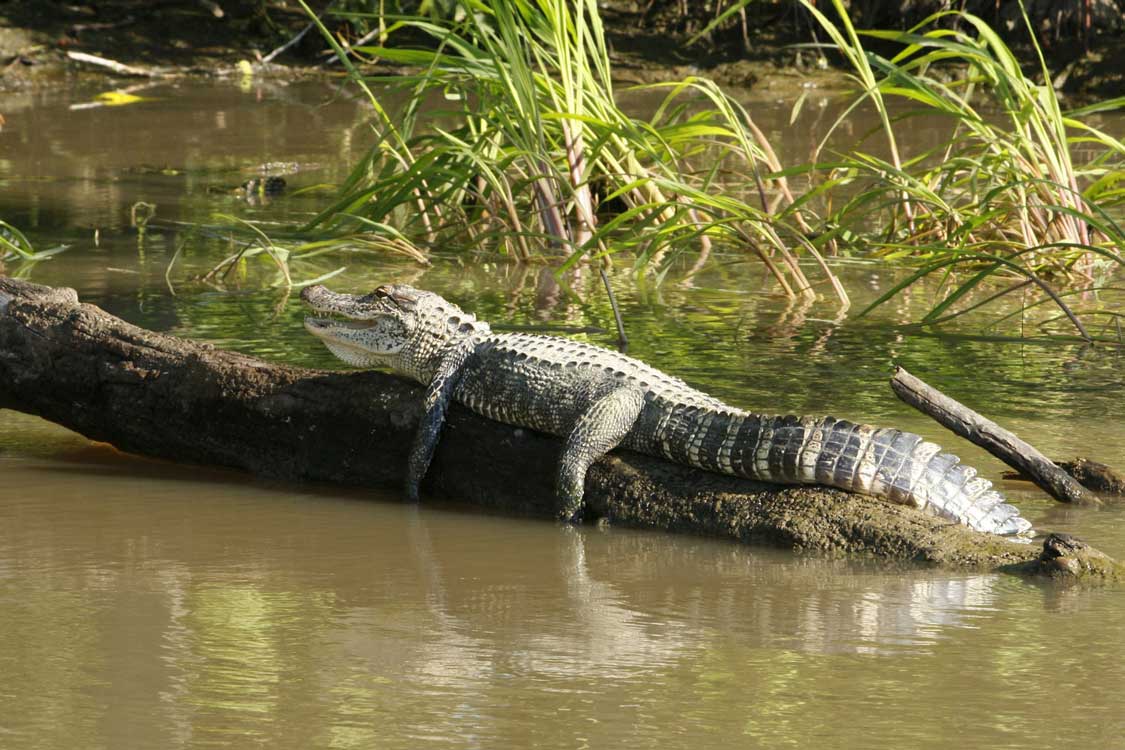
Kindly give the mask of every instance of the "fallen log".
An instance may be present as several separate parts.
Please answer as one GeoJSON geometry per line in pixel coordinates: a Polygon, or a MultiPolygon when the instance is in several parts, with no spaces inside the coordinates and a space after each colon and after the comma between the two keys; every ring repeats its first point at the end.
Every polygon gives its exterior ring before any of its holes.
{"type": "MultiPolygon", "coordinates": [[[[49,288],[0,277],[0,406],[38,415],[125,451],[177,461],[236,467],[270,477],[399,488],[424,389],[401,378],[373,371],[325,372],[290,367],[138,328],[78,300],[74,290],[49,288]]],[[[889,558],[995,569],[1035,561],[1039,549],[978,532],[886,501],[818,487],[778,487],[691,469],[622,451],[595,464],[585,490],[590,513],[615,524],[719,536],[746,542],[764,542],[805,550],[871,554],[889,558]]],[[[426,492],[518,514],[553,517],[555,464],[562,444],[558,439],[490,421],[455,405],[423,488],[426,492]]],[[[1120,564],[1092,553],[1074,568],[1092,579],[1123,576],[1120,564]]]]}
{"type": "Polygon", "coordinates": [[[938,422],[958,435],[971,441],[1014,468],[1060,502],[1101,505],[1101,500],[1035,448],[1004,428],[939,391],[898,366],[891,380],[892,389],[900,399],[938,422]]]}

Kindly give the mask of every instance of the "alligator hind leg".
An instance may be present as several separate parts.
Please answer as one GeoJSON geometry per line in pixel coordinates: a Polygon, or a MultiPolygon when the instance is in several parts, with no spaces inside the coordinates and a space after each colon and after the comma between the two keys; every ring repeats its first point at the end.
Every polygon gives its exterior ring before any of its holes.
{"type": "Polygon", "coordinates": [[[566,522],[578,522],[582,515],[585,477],[591,464],[619,444],[632,427],[644,404],[644,393],[636,388],[621,386],[596,400],[588,410],[579,417],[566,442],[560,461],[557,477],[558,517],[566,522]]]}

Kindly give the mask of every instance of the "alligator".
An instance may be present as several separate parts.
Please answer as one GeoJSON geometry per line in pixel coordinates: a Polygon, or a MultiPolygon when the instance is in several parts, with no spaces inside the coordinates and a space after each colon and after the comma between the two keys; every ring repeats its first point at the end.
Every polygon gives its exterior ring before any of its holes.
{"type": "Polygon", "coordinates": [[[436,294],[400,284],[381,286],[364,296],[336,293],[320,285],[305,287],[300,297],[315,312],[303,323],[336,357],[355,367],[381,367],[426,385],[423,414],[409,455],[405,488],[408,498],[416,502],[452,399],[489,419],[558,436],[565,441],[556,476],[559,519],[572,522],[582,521],[585,474],[593,462],[618,446],[709,471],[775,483],[826,485],[912,505],[983,532],[1027,538],[1032,525],[974,470],[918,435],[891,428],[878,428],[830,417],[766,416],[737,409],[645,363],[618,352],[568,338],[513,332],[493,332],[488,324],[436,294]]]}

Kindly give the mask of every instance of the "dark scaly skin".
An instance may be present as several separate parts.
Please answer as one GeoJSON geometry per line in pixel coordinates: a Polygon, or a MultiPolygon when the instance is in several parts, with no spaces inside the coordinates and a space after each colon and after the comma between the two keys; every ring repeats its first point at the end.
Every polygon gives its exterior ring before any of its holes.
{"type": "Polygon", "coordinates": [[[406,489],[413,500],[433,454],[451,398],[487,418],[560,436],[566,440],[557,477],[560,517],[571,522],[581,518],[585,476],[592,462],[617,446],[712,471],[771,482],[820,484],[883,497],[922,508],[986,532],[1017,535],[1029,533],[1031,525],[972,469],[915,434],[857,424],[829,417],[765,416],[736,409],[638,360],[607,349],[564,338],[517,333],[493,333],[487,324],[436,295],[404,285],[384,286],[363,297],[333,293],[321,286],[308,287],[301,296],[316,312],[337,315],[345,319],[308,317],[304,325],[346,363],[361,367],[382,366],[426,385],[425,411],[410,457],[406,489]]]}

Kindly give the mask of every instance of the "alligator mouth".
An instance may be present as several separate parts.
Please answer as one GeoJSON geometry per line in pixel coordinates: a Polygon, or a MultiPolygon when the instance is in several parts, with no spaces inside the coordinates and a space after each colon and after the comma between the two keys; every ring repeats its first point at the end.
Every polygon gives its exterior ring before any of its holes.
{"type": "Polygon", "coordinates": [[[359,320],[342,317],[327,317],[305,316],[304,323],[307,330],[314,331],[321,331],[333,328],[364,329],[374,327],[377,321],[375,319],[363,320],[359,320]]]}

